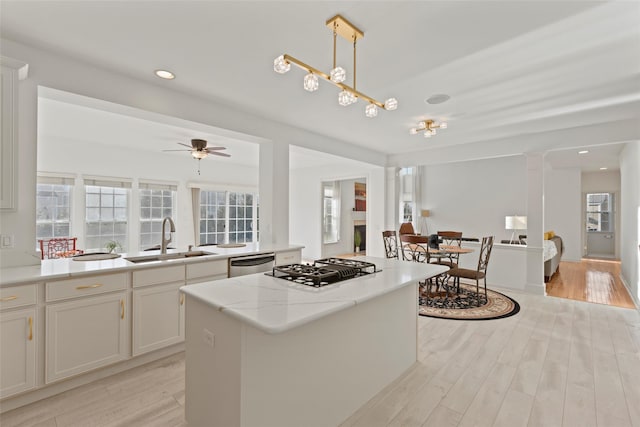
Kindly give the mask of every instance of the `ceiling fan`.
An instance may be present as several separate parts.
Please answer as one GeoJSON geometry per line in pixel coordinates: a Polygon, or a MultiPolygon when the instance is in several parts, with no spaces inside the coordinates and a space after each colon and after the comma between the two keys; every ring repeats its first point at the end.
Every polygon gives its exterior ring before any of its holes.
{"type": "MultiPolygon", "coordinates": [[[[210,154],[225,157],[231,157],[230,154],[219,152],[224,149],[225,151],[226,147],[207,147],[207,141],[202,139],[191,139],[191,146],[183,143],[179,143],[177,144],[188,148],[189,150],[180,149],[178,150],[162,150],[165,151],[190,151],[193,158],[197,159],[199,161],[204,158],[205,158],[210,154]]],[[[198,164],[198,174],[200,174],[200,168],[198,164]]]]}

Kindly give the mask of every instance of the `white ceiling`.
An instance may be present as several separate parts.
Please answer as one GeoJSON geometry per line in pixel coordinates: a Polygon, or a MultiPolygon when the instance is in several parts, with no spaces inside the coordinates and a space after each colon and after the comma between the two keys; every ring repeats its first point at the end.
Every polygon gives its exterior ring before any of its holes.
{"type": "MultiPolygon", "coordinates": [[[[72,56],[130,76],[233,105],[262,116],[388,154],[408,153],[461,144],[471,144],[493,139],[536,133],[637,118],[640,110],[640,2],[415,1],[339,2],[309,1],[286,2],[148,1],[2,1],[0,20],[2,37],[72,56]],[[338,12],[365,31],[365,37],[358,44],[358,90],[382,101],[392,95],[400,101],[398,111],[381,111],[375,120],[363,117],[364,102],[345,108],[337,105],[337,88],[321,82],[320,90],[312,95],[302,89],[303,72],[295,67],[285,76],[272,71],[273,58],[286,52],[326,72],[330,69],[332,39],[323,22],[338,12]],[[429,140],[407,133],[416,121],[427,118],[446,120],[450,127],[429,140]],[[439,105],[428,105],[423,100],[436,93],[448,93],[452,100],[439,105]],[[173,81],[161,81],[152,74],[158,68],[171,69],[178,77],[173,81]]],[[[351,48],[346,41],[338,39],[338,62],[351,73],[351,48]]],[[[154,144],[171,144],[184,135],[179,128],[165,134],[154,134],[154,144]]]]}

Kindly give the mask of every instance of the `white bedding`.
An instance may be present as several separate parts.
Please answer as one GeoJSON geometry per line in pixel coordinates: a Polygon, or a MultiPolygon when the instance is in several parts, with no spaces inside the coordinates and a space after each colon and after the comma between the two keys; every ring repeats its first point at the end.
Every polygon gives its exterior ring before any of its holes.
{"type": "Polygon", "coordinates": [[[543,240],[543,257],[544,261],[546,261],[554,257],[557,253],[557,248],[553,240],[543,240]]]}

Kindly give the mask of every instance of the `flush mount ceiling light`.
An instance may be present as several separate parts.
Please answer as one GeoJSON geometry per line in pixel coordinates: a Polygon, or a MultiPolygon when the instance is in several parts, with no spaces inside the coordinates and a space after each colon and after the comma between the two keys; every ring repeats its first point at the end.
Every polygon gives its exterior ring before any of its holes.
{"type": "Polygon", "coordinates": [[[436,134],[436,129],[447,129],[447,122],[442,122],[438,123],[433,120],[429,119],[425,120],[419,122],[416,128],[410,128],[410,134],[414,135],[420,132],[424,132],[424,137],[428,138],[436,134]]]}
{"type": "Polygon", "coordinates": [[[159,78],[170,80],[175,79],[175,75],[171,72],[166,70],[157,70],[154,72],[156,76],[161,77],[159,78]]]}
{"type": "Polygon", "coordinates": [[[354,104],[360,98],[366,101],[365,112],[366,117],[377,117],[378,108],[389,110],[396,110],[399,102],[394,98],[389,98],[383,103],[360,92],[356,88],[356,46],[357,40],[364,37],[364,33],[340,15],[337,15],[326,21],[326,25],[333,33],[333,67],[329,74],[323,72],[287,54],[283,54],[274,60],[274,71],[281,74],[288,72],[293,64],[309,73],[304,77],[303,85],[304,89],[310,92],[316,91],[319,86],[319,77],[343,90],[338,95],[338,103],[343,106],[354,104]],[[344,68],[336,65],[336,45],[337,35],[353,43],[353,87],[343,83],[346,79],[346,72],[344,68]]]}
{"type": "Polygon", "coordinates": [[[586,154],[590,152],[587,150],[581,150],[583,151],[579,151],[578,154],[586,154]]]}

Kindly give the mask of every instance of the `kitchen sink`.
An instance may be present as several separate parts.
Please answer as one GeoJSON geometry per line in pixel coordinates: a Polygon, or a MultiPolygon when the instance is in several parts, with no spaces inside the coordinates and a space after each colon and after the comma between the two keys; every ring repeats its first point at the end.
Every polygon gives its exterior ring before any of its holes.
{"type": "Polygon", "coordinates": [[[191,251],[175,253],[165,254],[158,254],[142,256],[130,257],[123,258],[126,260],[135,263],[142,263],[160,261],[180,259],[213,255],[216,253],[198,250],[196,251],[191,251]]]}

